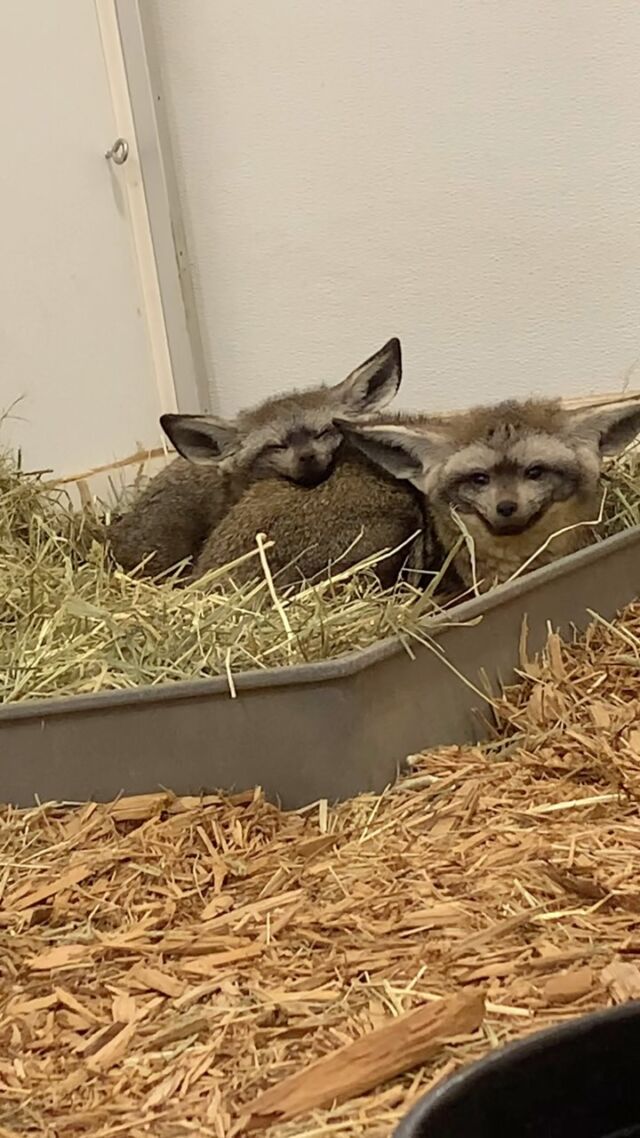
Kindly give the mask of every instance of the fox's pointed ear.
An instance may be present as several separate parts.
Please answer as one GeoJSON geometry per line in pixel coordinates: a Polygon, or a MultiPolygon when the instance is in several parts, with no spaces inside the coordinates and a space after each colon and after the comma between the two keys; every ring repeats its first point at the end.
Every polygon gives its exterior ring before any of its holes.
{"type": "Polygon", "coordinates": [[[411,481],[419,485],[428,471],[449,453],[450,445],[445,433],[434,428],[398,423],[360,423],[347,420],[335,420],[347,439],[370,459],[397,478],[411,481]]]}
{"type": "Polygon", "coordinates": [[[619,454],[640,434],[640,401],[635,400],[616,405],[569,412],[569,420],[573,433],[594,443],[603,456],[619,454]]]}
{"type": "Polygon", "coordinates": [[[161,426],[180,455],[192,463],[200,465],[209,465],[216,464],[229,457],[239,448],[239,434],[233,423],[208,415],[165,414],[160,417],[161,426]]]}
{"type": "Polygon", "coordinates": [[[344,380],[333,389],[345,417],[369,414],[384,407],[393,399],[399,388],[402,376],[402,367],[401,346],[398,338],[392,338],[378,351],[357,368],[344,380]]]}

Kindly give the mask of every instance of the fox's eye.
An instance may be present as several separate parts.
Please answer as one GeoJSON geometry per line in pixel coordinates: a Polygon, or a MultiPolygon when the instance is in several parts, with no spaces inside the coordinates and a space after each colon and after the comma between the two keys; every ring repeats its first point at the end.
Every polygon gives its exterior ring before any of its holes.
{"type": "Polygon", "coordinates": [[[469,476],[469,480],[475,487],[484,487],[488,485],[490,480],[489,476],[486,472],[478,471],[473,473],[469,476]]]}
{"type": "Polygon", "coordinates": [[[334,435],[336,430],[334,427],[330,426],[323,430],[318,432],[316,436],[317,439],[325,439],[329,437],[334,435]]]}
{"type": "Polygon", "coordinates": [[[531,480],[538,480],[542,477],[545,472],[545,468],[540,464],[535,464],[527,468],[526,472],[526,477],[531,480]]]}
{"type": "Polygon", "coordinates": [[[282,451],[288,449],[287,443],[271,443],[264,447],[264,453],[270,453],[282,451]]]}

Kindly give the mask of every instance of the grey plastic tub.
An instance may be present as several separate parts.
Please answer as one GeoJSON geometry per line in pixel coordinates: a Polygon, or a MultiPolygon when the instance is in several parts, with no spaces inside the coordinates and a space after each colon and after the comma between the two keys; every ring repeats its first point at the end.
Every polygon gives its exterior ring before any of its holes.
{"type": "MultiPolygon", "coordinates": [[[[393,780],[408,755],[438,744],[471,742],[483,736],[483,700],[431,649],[414,644],[413,660],[397,639],[391,639],[333,662],[242,673],[234,678],[238,697],[231,700],[226,678],[220,678],[0,707],[0,801],[26,806],[36,800],[107,801],[121,794],[149,793],[166,787],[179,794],[245,789],[257,785],[286,808],[295,808],[322,798],[337,800],[365,791],[380,791],[393,780]]],[[[623,533],[451,610],[448,619],[428,628],[449,663],[476,684],[482,673],[491,681],[512,679],[518,660],[522,621],[527,620],[530,652],[540,650],[550,625],[566,637],[590,623],[589,609],[608,619],[640,593],[640,529],[623,533]],[[457,624],[478,620],[472,627],[457,624]]]]}
{"type": "Polygon", "coordinates": [[[505,1047],[463,1070],[425,1096],[398,1127],[393,1138],[640,1138],[640,1083],[638,1079],[638,1056],[640,1045],[640,1004],[635,1002],[572,1020],[505,1047]]]}

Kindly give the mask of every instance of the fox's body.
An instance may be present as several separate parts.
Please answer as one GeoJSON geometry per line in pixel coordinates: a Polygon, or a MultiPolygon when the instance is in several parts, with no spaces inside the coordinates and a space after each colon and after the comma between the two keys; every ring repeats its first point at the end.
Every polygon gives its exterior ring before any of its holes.
{"type": "Polygon", "coordinates": [[[209,533],[243,493],[244,477],[221,471],[214,467],[196,466],[180,457],[172,461],[149,482],[129,512],[115,519],[109,528],[109,541],[116,559],[125,570],[132,571],[144,561],[146,573],[161,574],[180,562],[188,561],[197,555],[209,533]]]}
{"type": "Polygon", "coordinates": [[[601,473],[603,456],[624,449],[640,428],[640,407],[635,403],[577,412],[566,412],[558,402],[533,400],[521,403],[510,402],[446,417],[402,416],[344,427],[349,439],[400,480],[408,480],[423,493],[436,538],[444,550],[451,550],[464,534],[465,540],[453,562],[458,576],[465,586],[481,585],[484,590],[530,568],[536,568],[586,545],[593,537],[592,522],[597,522],[602,498],[601,473]]]}
{"type": "MultiPolygon", "coordinates": [[[[269,567],[280,585],[320,578],[330,568],[335,574],[385,550],[401,549],[377,563],[374,569],[384,587],[389,587],[396,581],[403,566],[417,570],[423,568],[426,558],[422,547],[424,524],[421,495],[411,487],[401,483],[358,453],[346,448],[341,453],[330,477],[316,488],[308,490],[277,480],[259,482],[252,486],[209,537],[196,564],[194,578],[223,567],[256,547],[256,534],[263,533],[274,543],[268,552],[269,567]]],[[[233,575],[238,582],[260,577],[262,573],[256,557],[235,568],[233,575]]]]}
{"type": "Polygon", "coordinates": [[[316,486],[331,474],[344,438],[333,420],[340,415],[355,418],[385,405],[395,395],[401,380],[400,342],[395,338],[337,385],[292,392],[266,400],[257,407],[243,411],[231,422],[210,416],[164,415],[160,422],[181,456],[173,461],[150,482],[129,512],[111,523],[109,538],[116,559],[129,572],[145,561],[145,571],[156,576],[179,562],[197,558],[207,536],[254,483],[279,481],[305,489],[316,486]]]}

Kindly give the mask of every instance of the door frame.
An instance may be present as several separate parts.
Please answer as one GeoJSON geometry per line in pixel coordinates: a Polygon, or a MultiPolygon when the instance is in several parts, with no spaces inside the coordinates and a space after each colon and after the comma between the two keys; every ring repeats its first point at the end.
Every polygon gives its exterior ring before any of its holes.
{"type": "MultiPolygon", "coordinates": [[[[168,141],[155,107],[161,96],[151,78],[139,0],[94,0],[113,106],[116,134],[126,139],[130,150],[125,163],[110,170],[120,181],[127,198],[129,218],[152,359],[162,405],[167,411],[208,412],[210,398],[175,178],[170,158],[168,141]]],[[[114,139],[98,140],[106,152],[114,139]]]]}

